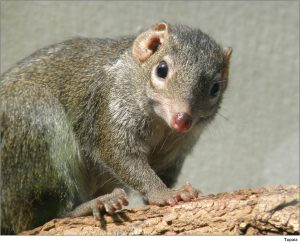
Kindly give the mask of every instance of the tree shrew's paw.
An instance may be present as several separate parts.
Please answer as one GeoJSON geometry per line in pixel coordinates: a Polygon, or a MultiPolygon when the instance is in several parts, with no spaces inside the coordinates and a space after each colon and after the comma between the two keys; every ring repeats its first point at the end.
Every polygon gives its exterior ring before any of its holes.
{"type": "Polygon", "coordinates": [[[178,189],[170,189],[158,191],[152,193],[148,196],[148,200],[150,204],[152,204],[162,206],[169,205],[173,206],[179,203],[180,202],[188,202],[198,197],[200,191],[194,188],[193,188],[191,184],[187,182],[185,185],[178,189]]]}
{"type": "Polygon", "coordinates": [[[100,218],[100,213],[106,212],[107,213],[111,215],[117,210],[121,210],[123,206],[127,206],[128,204],[128,200],[126,196],[126,192],[122,189],[118,188],[115,188],[112,193],[108,194],[106,197],[101,196],[95,199],[94,198],[95,202],[93,209],[93,216],[98,219],[100,218]]]}

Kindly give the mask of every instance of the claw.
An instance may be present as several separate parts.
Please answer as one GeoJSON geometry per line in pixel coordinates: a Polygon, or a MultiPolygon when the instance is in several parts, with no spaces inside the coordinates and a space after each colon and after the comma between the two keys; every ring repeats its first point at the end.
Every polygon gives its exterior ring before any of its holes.
{"type": "Polygon", "coordinates": [[[113,201],[112,205],[116,210],[120,210],[122,207],[121,203],[117,200],[113,201]]]}
{"type": "Polygon", "coordinates": [[[166,200],[167,204],[171,205],[172,206],[176,205],[177,203],[177,202],[176,198],[170,198],[166,200]]]}
{"type": "Polygon", "coordinates": [[[189,192],[183,192],[179,194],[181,195],[180,196],[182,200],[186,202],[189,201],[191,201],[189,200],[193,197],[192,196],[189,192]]]}
{"type": "Polygon", "coordinates": [[[192,187],[192,185],[188,182],[186,182],[186,183],[183,187],[182,189],[187,192],[189,192],[192,197],[193,198],[197,198],[199,193],[199,191],[192,187]]]}
{"type": "Polygon", "coordinates": [[[118,200],[122,205],[127,206],[128,206],[129,203],[126,197],[122,198],[118,200]]]}

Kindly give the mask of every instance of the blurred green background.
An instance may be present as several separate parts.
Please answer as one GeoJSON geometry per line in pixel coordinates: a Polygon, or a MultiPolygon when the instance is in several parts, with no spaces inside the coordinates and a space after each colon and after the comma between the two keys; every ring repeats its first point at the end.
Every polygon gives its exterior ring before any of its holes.
{"type": "MultiPolygon", "coordinates": [[[[204,194],[214,193],[248,187],[253,187],[274,184],[299,184],[299,5],[298,1],[199,1],[119,1],[104,2],[80,1],[17,1],[1,2],[1,74],[15,63],[39,48],[76,36],[99,37],[114,37],[132,34],[161,20],[165,20],[174,23],[180,23],[199,28],[210,35],[224,46],[232,46],[234,50],[232,58],[230,81],[220,114],[200,139],[192,154],[188,158],[179,179],[179,184],[189,181],[196,187],[200,188],[204,194]]],[[[140,201],[133,196],[135,200],[131,205],[136,206],[140,201]]]]}

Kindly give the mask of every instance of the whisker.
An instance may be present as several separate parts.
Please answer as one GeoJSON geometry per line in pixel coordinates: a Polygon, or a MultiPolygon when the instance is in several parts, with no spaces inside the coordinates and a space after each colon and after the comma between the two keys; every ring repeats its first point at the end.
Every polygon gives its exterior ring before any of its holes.
{"type": "Polygon", "coordinates": [[[157,142],[152,150],[151,155],[154,154],[155,151],[158,144],[157,142]]]}
{"type": "Polygon", "coordinates": [[[162,150],[165,143],[167,139],[171,134],[172,133],[172,129],[171,132],[168,133],[163,142],[158,152],[160,152],[162,150]]]}
{"type": "Polygon", "coordinates": [[[214,130],[212,126],[210,123],[207,127],[207,130],[211,137],[215,137],[219,134],[217,134],[215,128],[214,130]]]}
{"type": "MultiPolygon", "coordinates": [[[[222,110],[226,111],[224,112],[229,112],[228,108],[226,106],[222,105],[222,110]]],[[[224,96],[223,99],[225,98],[224,96]]]]}
{"type": "Polygon", "coordinates": [[[203,119],[210,117],[212,115],[200,115],[199,118],[205,118],[203,119]]]}
{"type": "Polygon", "coordinates": [[[228,122],[230,122],[230,119],[218,111],[217,114],[218,115],[228,122]]]}
{"type": "Polygon", "coordinates": [[[216,136],[220,137],[224,137],[224,129],[223,129],[221,124],[214,123],[212,124],[214,127],[214,129],[216,133],[216,136]]]}
{"type": "Polygon", "coordinates": [[[215,83],[223,83],[227,81],[228,80],[220,80],[218,81],[213,82],[215,83]]]}
{"type": "Polygon", "coordinates": [[[184,134],[179,136],[170,144],[170,148],[171,147],[176,143],[184,138],[187,134],[187,133],[184,134]]]}

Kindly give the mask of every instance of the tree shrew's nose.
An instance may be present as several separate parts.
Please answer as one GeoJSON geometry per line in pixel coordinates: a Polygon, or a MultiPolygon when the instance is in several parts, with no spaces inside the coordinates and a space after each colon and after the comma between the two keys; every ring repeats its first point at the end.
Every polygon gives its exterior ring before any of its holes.
{"type": "Polygon", "coordinates": [[[173,118],[172,124],[174,129],[179,132],[183,132],[188,130],[192,125],[192,116],[185,112],[178,112],[173,118]]]}

